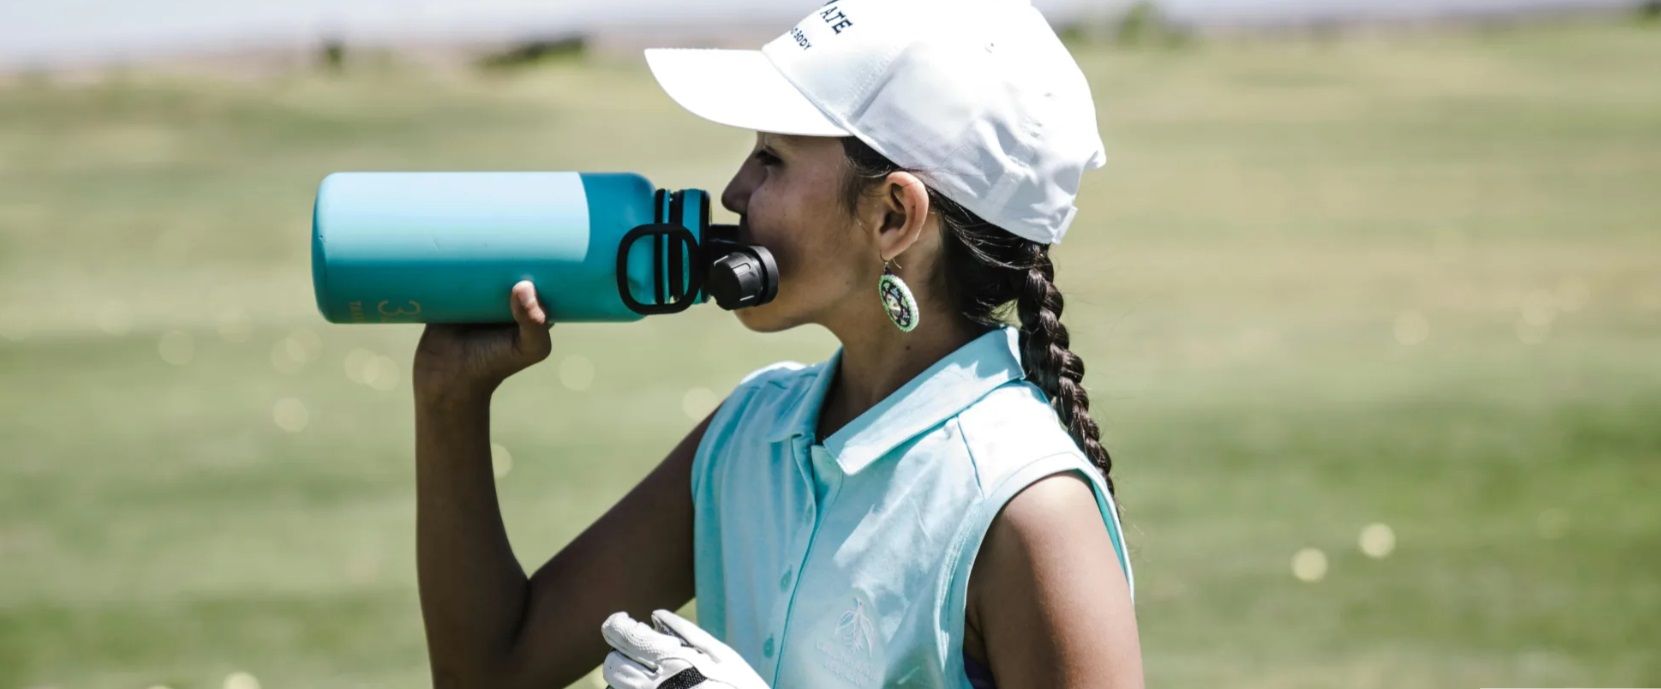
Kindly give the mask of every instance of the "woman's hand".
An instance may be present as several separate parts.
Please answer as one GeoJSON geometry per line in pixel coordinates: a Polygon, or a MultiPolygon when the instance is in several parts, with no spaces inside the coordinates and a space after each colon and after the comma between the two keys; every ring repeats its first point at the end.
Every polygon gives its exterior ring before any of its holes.
{"type": "Polygon", "coordinates": [[[635,620],[626,612],[613,613],[602,625],[601,635],[614,650],[607,657],[602,668],[603,677],[611,689],[665,689],[687,687],[698,689],[769,689],[767,685],[736,651],[693,623],[667,610],[659,609],[651,614],[652,625],[635,620]]]}
{"type": "Polygon", "coordinates": [[[551,352],[550,322],[538,301],[533,284],[526,279],[514,285],[509,295],[514,324],[428,324],[421,338],[414,355],[413,380],[416,398],[426,400],[487,397],[509,376],[546,358],[551,352]]]}

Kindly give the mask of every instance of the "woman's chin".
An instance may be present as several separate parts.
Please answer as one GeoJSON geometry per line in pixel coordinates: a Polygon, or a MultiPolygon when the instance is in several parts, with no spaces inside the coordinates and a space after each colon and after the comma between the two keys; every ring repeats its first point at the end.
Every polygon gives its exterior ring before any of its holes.
{"type": "Polygon", "coordinates": [[[746,328],[754,332],[767,333],[782,331],[796,325],[783,318],[768,304],[759,306],[738,309],[732,312],[746,328]]]}

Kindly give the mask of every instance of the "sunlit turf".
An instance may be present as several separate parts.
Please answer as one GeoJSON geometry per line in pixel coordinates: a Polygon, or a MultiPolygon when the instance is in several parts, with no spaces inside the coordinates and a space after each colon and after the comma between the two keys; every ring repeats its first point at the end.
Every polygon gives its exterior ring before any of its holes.
{"type": "MultiPolygon", "coordinates": [[[[1150,687],[1654,686],[1661,683],[1661,499],[1661,34],[1651,27],[1599,25],[1315,41],[1224,41],[1136,51],[1078,48],[1099,101],[1110,166],[1086,180],[1080,220],[1056,254],[1074,343],[1109,441],[1138,575],[1138,612],[1150,687]]],[[[748,146],[749,134],[702,122],[674,108],[636,64],[566,62],[490,75],[385,68],[245,81],[134,72],[87,85],[22,80],[0,87],[0,687],[220,687],[254,678],[261,687],[410,687],[428,681],[414,580],[410,357],[419,328],[326,325],[311,303],[307,237],[311,195],[324,173],[345,169],[553,169],[642,171],[663,187],[720,188],[748,146]]],[[[526,569],[535,568],[633,484],[742,374],[777,359],[820,360],[835,344],[822,330],[756,336],[713,307],[627,326],[556,325],[554,356],[506,384],[493,406],[498,471],[508,525],[526,569]]]]}

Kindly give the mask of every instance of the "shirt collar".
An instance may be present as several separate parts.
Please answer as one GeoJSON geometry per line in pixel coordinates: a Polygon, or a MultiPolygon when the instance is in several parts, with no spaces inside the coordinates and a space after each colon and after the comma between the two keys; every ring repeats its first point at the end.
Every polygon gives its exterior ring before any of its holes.
{"type": "MultiPolygon", "coordinates": [[[[1002,384],[1025,376],[1019,353],[1019,331],[1012,326],[1004,326],[985,333],[947,355],[824,440],[823,444],[845,474],[854,474],[899,445],[944,422],[1002,384]]],[[[839,348],[829,360],[818,365],[807,391],[792,402],[783,415],[788,420],[775,430],[769,441],[780,442],[803,436],[812,438],[828,388],[840,364],[843,351],[839,348]]]]}

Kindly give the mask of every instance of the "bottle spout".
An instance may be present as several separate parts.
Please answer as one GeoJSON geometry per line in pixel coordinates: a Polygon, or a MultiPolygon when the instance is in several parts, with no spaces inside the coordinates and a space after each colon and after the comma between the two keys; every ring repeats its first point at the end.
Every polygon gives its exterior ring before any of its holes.
{"type": "Polygon", "coordinates": [[[728,310],[758,306],[772,301],[777,296],[779,277],[778,265],[770,251],[760,245],[746,244],[737,241],[738,227],[734,225],[712,225],[707,226],[701,250],[708,268],[703,283],[704,290],[722,308],[728,310]]]}

